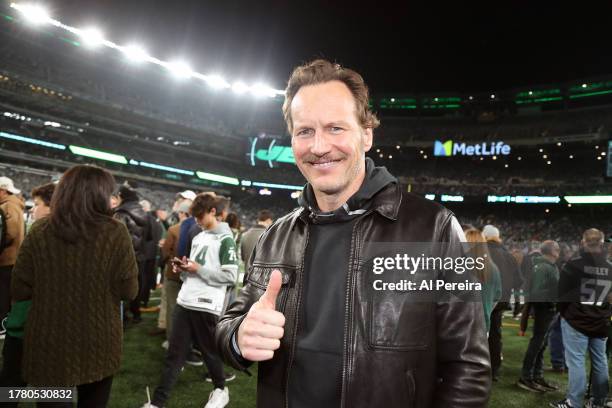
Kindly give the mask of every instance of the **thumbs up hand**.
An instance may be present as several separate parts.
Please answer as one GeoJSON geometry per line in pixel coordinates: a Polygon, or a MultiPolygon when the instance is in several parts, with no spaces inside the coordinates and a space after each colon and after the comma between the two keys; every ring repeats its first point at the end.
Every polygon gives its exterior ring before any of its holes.
{"type": "Polygon", "coordinates": [[[274,351],[280,347],[280,340],[284,334],[285,317],[282,313],[275,310],[276,300],[280,291],[282,283],[282,276],[279,270],[272,270],[266,291],[257,302],[253,304],[247,315],[240,325],[237,335],[237,341],[242,357],[250,361],[263,361],[272,359],[274,355],[274,351]]]}

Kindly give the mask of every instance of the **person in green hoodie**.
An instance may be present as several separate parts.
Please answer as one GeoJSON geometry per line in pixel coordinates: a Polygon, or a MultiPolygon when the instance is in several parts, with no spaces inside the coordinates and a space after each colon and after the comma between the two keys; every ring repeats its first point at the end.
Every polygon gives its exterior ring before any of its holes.
{"type": "Polygon", "coordinates": [[[544,392],[559,389],[556,385],[548,383],[543,377],[543,355],[548,341],[548,337],[555,313],[555,303],[558,289],[559,273],[556,262],[560,254],[560,248],[557,242],[550,240],[542,242],[540,249],[542,255],[533,259],[533,271],[529,293],[529,301],[534,315],[533,334],[531,338],[524,358],[521,376],[517,384],[521,388],[534,392],[544,392]]]}

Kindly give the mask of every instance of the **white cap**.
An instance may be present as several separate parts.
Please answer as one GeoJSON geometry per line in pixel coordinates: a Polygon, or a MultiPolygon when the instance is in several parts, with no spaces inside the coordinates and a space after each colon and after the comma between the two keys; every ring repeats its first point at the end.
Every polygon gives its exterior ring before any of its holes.
{"type": "Polygon", "coordinates": [[[20,194],[20,190],[15,188],[13,182],[10,178],[6,177],[0,177],[0,189],[4,189],[13,194],[20,194]]]}
{"type": "Polygon", "coordinates": [[[500,235],[499,229],[494,226],[489,224],[490,225],[487,225],[483,228],[482,233],[485,239],[495,238],[499,239],[500,235]]]}
{"type": "Polygon", "coordinates": [[[192,201],[195,200],[196,196],[196,193],[191,190],[186,190],[178,194],[181,197],[185,199],[188,199],[192,201]]]}

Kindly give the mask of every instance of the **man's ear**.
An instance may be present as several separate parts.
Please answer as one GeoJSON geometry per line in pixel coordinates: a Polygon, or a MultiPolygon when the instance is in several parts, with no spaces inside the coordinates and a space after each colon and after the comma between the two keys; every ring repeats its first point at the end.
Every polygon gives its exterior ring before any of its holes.
{"type": "Polygon", "coordinates": [[[364,152],[368,152],[371,148],[373,144],[373,129],[370,127],[364,129],[364,135],[363,133],[364,141],[364,152]]]}

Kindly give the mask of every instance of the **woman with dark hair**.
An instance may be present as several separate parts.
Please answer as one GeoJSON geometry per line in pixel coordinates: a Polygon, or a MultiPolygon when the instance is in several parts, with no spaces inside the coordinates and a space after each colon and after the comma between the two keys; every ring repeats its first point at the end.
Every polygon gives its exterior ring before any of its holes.
{"type": "Polygon", "coordinates": [[[119,301],[133,299],[137,292],[137,266],[132,243],[125,225],[111,217],[110,198],[116,184],[110,172],[94,166],[79,165],[70,169],[64,174],[53,195],[50,215],[34,223],[22,246],[13,271],[12,295],[16,301],[31,300],[24,336],[23,375],[28,384],[35,386],[56,387],[78,387],[78,407],[105,407],[109,398],[113,375],[119,370],[122,350],[122,326],[119,301]]]}

